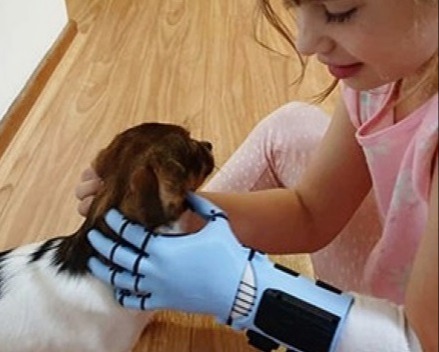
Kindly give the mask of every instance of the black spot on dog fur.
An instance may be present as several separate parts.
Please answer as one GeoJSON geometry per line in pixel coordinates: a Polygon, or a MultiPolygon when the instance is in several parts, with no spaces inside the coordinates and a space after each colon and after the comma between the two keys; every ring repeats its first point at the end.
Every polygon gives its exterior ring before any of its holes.
{"type": "Polygon", "coordinates": [[[58,241],[62,238],[58,237],[56,237],[48,240],[41,244],[41,246],[33,252],[30,256],[29,264],[30,263],[32,263],[41,259],[49,250],[53,249],[57,246],[56,242],[60,242],[58,241]]]}
{"type": "Polygon", "coordinates": [[[7,258],[8,254],[13,250],[8,250],[6,251],[0,252],[0,299],[1,299],[3,291],[4,278],[3,275],[2,271],[4,263],[4,262],[7,258]]]}

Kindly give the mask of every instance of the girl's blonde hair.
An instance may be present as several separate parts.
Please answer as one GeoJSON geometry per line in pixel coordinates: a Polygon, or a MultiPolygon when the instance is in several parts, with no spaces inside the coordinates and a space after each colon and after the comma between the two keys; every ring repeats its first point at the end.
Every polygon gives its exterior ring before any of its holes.
{"type": "MultiPolygon", "coordinates": [[[[301,56],[295,44],[295,37],[291,29],[284,22],[276,11],[272,3],[274,0],[259,0],[259,6],[263,16],[269,23],[287,42],[293,49],[298,58],[301,65],[301,71],[297,80],[295,81],[300,83],[304,79],[307,64],[307,60],[301,56]]],[[[410,94],[419,90],[419,89],[426,90],[430,92],[438,92],[438,53],[437,51],[428,62],[423,67],[419,82],[410,90],[410,94]]],[[[316,101],[320,102],[326,99],[338,85],[338,80],[334,80],[325,90],[316,95],[316,101]]],[[[434,5],[438,5],[438,0],[413,0],[416,4],[427,3],[434,5]]],[[[282,0],[285,3],[289,0],[282,0]]]]}

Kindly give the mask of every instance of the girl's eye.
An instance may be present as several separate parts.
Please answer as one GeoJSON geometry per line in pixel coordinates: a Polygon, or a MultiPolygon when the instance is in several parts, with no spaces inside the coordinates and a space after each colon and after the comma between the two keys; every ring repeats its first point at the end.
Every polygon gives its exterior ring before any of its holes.
{"type": "Polygon", "coordinates": [[[355,13],[357,12],[357,8],[353,8],[350,10],[345,12],[337,13],[332,13],[327,10],[325,10],[325,14],[327,22],[330,23],[344,23],[350,20],[355,13]]]}
{"type": "Polygon", "coordinates": [[[295,8],[298,7],[299,0],[283,0],[284,7],[287,9],[295,8]]]}
{"type": "MultiPolygon", "coordinates": [[[[326,18],[327,23],[343,23],[348,22],[357,11],[358,9],[357,7],[353,7],[353,8],[347,11],[343,12],[330,12],[325,5],[324,11],[326,18]]],[[[284,0],[284,5],[288,8],[297,8],[301,6],[302,4],[302,0],[284,0]]]]}

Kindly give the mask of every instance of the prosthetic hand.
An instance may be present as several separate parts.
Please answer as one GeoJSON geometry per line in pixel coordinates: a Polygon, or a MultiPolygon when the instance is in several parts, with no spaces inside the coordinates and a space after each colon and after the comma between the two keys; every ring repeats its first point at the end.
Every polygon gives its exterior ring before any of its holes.
{"type": "Polygon", "coordinates": [[[201,197],[191,194],[187,198],[193,210],[208,222],[199,232],[191,234],[167,235],[152,232],[136,224],[131,223],[115,210],[111,210],[106,217],[106,222],[120,236],[121,241],[115,242],[94,230],[89,233],[89,240],[98,253],[116,265],[110,267],[96,258],[90,258],[89,268],[95,276],[115,287],[117,299],[124,307],[138,309],[171,309],[215,315],[221,323],[225,323],[238,330],[246,330],[251,344],[263,351],[270,351],[282,345],[292,351],[307,352],[334,351],[344,321],[353,301],[352,297],[321,282],[313,282],[288,269],[275,264],[264,254],[243,246],[237,241],[230,228],[226,214],[219,208],[201,197]]]}

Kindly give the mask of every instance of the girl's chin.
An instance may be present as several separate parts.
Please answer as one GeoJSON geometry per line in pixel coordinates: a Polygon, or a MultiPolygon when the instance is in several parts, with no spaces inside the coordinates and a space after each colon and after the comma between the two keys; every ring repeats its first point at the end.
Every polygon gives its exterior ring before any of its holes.
{"type": "Polygon", "coordinates": [[[378,80],[365,79],[361,79],[361,77],[350,77],[352,78],[347,78],[342,80],[343,83],[347,86],[355,90],[359,91],[363,91],[372,90],[394,82],[394,81],[390,80],[376,79],[378,80]]]}

